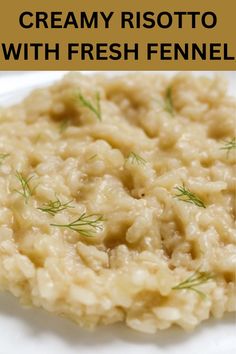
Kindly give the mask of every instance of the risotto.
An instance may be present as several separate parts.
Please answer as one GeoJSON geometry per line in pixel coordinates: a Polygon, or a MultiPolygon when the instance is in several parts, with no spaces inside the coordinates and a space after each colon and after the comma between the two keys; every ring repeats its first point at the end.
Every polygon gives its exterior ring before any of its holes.
{"type": "Polygon", "coordinates": [[[236,99],[227,95],[227,84],[220,78],[194,77],[188,74],[179,74],[171,79],[154,74],[135,73],[111,78],[100,75],[88,76],[73,72],[52,86],[34,91],[20,104],[0,110],[0,288],[17,296],[23,305],[40,307],[71,319],[87,328],[121,322],[138,331],[154,333],[159,329],[166,329],[175,323],[188,331],[212,315],[220,319],[226,311],[236,311],[236,284],[235,280],[236,262],[235,202],[236,122],[236,99]]]}

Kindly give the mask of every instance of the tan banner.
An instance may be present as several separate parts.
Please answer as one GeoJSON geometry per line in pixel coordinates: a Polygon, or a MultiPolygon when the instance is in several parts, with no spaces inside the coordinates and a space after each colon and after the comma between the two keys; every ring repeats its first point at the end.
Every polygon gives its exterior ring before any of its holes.
{"type": "Polygon", "coordinates": [[[92,1],[62,0],[39,1],[25,0],[17,1],[9,0],[0,4],[0,60],[1,70],[234,70],[236,65],[235,15],[236,11],[236,2],[232,0],[200,0],[196,1],[180,0],[151,1],[125,0],[113,1],[101,0],[96,2],[92,1]]]}

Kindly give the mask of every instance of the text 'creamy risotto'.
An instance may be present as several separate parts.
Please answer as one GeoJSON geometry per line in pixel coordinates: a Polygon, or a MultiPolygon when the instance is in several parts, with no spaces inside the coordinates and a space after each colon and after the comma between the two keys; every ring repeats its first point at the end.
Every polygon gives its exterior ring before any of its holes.
{"type": "Polygon", "coordinates": [[[196,78],[180,74],[170,80],[163,76],[138,74],[109,78],[105,76],[86,76],[74,73],[48,88],[36,90],[19,105],[1,110],[0,117],[0,287],[18,296],[23,304],[37,306],[68,317],[85,327],[124,321],[130,328],[151,333],[177,324],[186,329],[191,329],[211,315],[221,317],[225,311],[236,311],[235,277],[236,263],[235,203],[236,121],[236,100],[227,96],[225,83],[219,79],[196,78]]]}

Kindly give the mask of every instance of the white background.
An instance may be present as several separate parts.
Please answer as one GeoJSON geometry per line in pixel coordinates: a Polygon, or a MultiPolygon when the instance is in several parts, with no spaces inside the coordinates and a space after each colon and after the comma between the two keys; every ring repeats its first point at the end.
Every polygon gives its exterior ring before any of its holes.
{"type": "MultiPolygon", "coordinates": [[[[96,329],[93,333],[81,329],[70,321],[57,317],[39,309],[23,309],[16,298],[7,293],[0,293],[0,354],[89,354],[93,353],[102,354],[134,353],[139,354],[236,354],[236,321],[235,314],[226,314],[223,320],[211,319],[202,324],[193,332],[187,333],[177,327],[164,331],[160,331],[155,335],[148,335],[135,332],[122,325],[117,325],[96,329]]],[[[0,72],[0,104],[7,104],[19,100],[33,87],[47,83],[61,76],[63,72],[30,72],[26,73],[20,72],[0,72]]],[[[224,75],[230,79],[230,92],[236,95],[236,72],[225,72],[224,75]]],[[[206,71],[205,75],[213,75],[206,71]]]]}

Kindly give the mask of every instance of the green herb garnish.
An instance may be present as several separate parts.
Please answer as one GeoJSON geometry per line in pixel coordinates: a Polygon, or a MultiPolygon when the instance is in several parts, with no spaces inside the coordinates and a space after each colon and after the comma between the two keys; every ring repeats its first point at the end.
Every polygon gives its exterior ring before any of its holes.
{"type": "Polygon", "coordinates": [[[98,120],[102,120],[101,108],[100,101],[100,96],[98,92],[96,94],[95,101],[96,101],[94,105],[91,101],[90,101],[85,98],[80,92],[78,96],[81,104],[85,107],[92,111],[94,113],[98,120]]]}
{"type": "Polygon", "coordinates": [[[175,198],[178,198],[179,200],[193,204],[194,204],[199,207],[206,208],[206,206],[204,203],[198,196],[187,189],[186,189],[184,185],[182,186],[178,186],[174,188],[180,193],[175,195],[175,198]]]}
{"type": "Polygon", "coordinates": [[[1,153],[0,156],[0,166],[2,164],[5,159],[9,156],[11,155],[7,153],[1,153]]]}
{"type": "Polygon", "coordinates": [[[148,162],[139,155],[133,152],[130,152],[130,153],[127,158],[126,161],[128,161],[132,163],[133,164],[135,163],[139,165],[144,165],[148,162]]]}
{"type": "Polygon", "coordinates": [[[181,282],[172,288],[174,290],[180,290],[185,289],[193,291],[199,294],[200,296],[205,297],[207,296],[201,291],[197,288],[199,286],[207,282],[213,278],[213,275],[209,273],[205,272],[201,272],[198,270],[196,270],[192,275],[182,282],[181,282]]]}
{"type": "Polygon", "coordinates": [[[174,109],[172,95],[172,88],[170,87],[169,86],[166,92],[165,99],[164,109],[171,115],[174,116],[174,109]]]}
{"type": "Polygon", "coordinates": [[[16,175],[15,175],[19,182],[21,186],[21,190],[16,190],[14,191],[24,197],[26,205],[28,203],[29,199],[33,194],[33,193],[37,186],[32,189],[30,186],[30,181],[35,177],[33,176],[27,178],[23,177],[23,176],[20,172],[16,171],[16,175]]]}
{"type": "Polygon", "coordinates": [[[69,127],[70,123],[71,122],[67,119],[65,119],[61,121],[59,127],[59,131],[61,134],[69,127]]]}
{"type": "Polygon", "coordinates": [[[98,158],[96,157],[99,155],[95,154],[93,155],[90,157],[89,157],[87,161],[90,161],[96,159],[94,158],[98,158]]]}
{"type": "Polygon", "coordinates": [[[74,221],[70,223],[66,224],[51,224],[51,226],[54,226],[62,228],[66,228],[76,232],[85,237],[93,237],[96,233],[98,231],[103,229],[102,221],[104,221],[102,215],[92,214],[87,216],[84,212],[81,216],[74,221]]]}
{"type": "Polygon", "coordinates": [[[55,201],[51,201],[51,200],[47,203],[46,203],[41,207],[36,209],[42,210],[40,211],[45,212],[53,216],[54,216],[58,213],[66,209],[70,208],[74,208],[74,207],[70,205],[72,201],[72,200],[65,203],[62,203],[59,199],[57,196],[55,201]]]}
{"type": "Polygon", "coordinates": [[[227,157],[229,156],[230,152],[234,149],[236,149],[236,137],[232,138],[231,140],[227,141],[225,141],[225,145],[219,149],[223,150],[226,150],[227,152],[227,157]]]}

